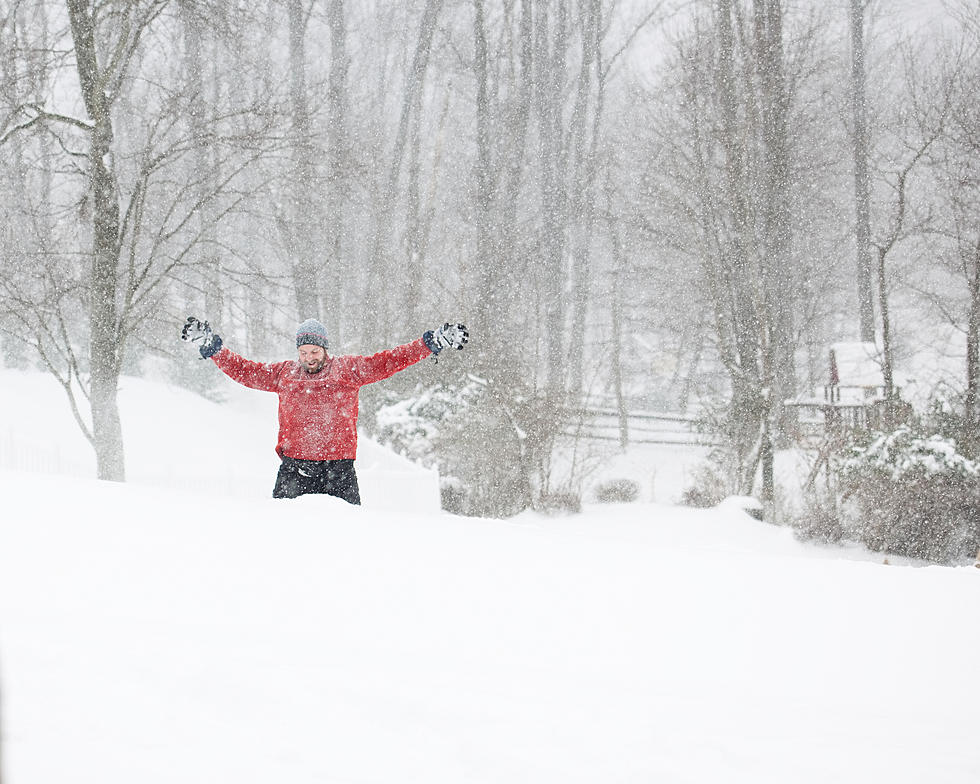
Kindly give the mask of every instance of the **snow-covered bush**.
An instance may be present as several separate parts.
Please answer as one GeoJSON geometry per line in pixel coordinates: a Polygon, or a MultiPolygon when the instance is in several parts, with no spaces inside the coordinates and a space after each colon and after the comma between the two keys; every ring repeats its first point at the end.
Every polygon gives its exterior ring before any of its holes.
{"type": "Polygon", "coordinates": [[[844,528],[837,505],[831,494],[814,494],[804,499],[804,505],[802,509],[789,515],[789,519],[799,538],[804,541],[817,541],[823,543],[838,543],[847,538],[847,533],[844,528]]]}
{"type": "Polygon", "coordinates": [[[475,383],[471,382],[460,389],[444,384],[426,388],[418,387],[412,395],[405,397],[397,391],[383,396],[381,404],[375,414],[375,436],[377,440],[416,462],[429,467],[437,463],[435,445],[454,417],[466,412],[479,397],[480,391],[475,383]]]}
{"type": "Polygon", "coordinates": [[[375,427],[371,431],[376,439],[417,462],[438,466],[443,493],[443,507],[468,516],[510,517],[535,504],[545,511],[580,505],[580,498],[554,501],[560,491],[540,479],[546,477],[554,435],[561,430],[561,413],[531,390],[517,384],[502,390],[474,376],[468,375],[408,392],[393,387],[364,409],[372,411],[375,427]]]}
{"type": "Polygon", "coordinates": [[[846,528],[852,528],[869,548],[942,563],[951,563],[975,555],[980,544],[980,464],[958,453],[955,442],[937,435],[919,436],[906,425],[893,432],[879,436],[868,446],[855,449],[837,465],[842,494],[841,515],[846,528]]]}
{"type": "Polygon", "coordinates": [[[581,513],[581,495],[571,490],[549,492],[541,494],[535,508],[539,512],[550,515],[575,513],[581,513]]]}
{"type": "Polygon", "coordinates": [[[600,503],[631,503],[636,501],[639,496],[640,488],[638,483],[634,480],[622,478],[609,480],[599,483],[593,490],[596,501],[600,503]]]}
{"type": "Polygon", "coordinates": [[[699,508],[710,508],[715,506],[735,491],[730,469],[727,465],[726,455],[720,450],[714,450],[710,456],[693,471],[692,484],[684,490],[681,500],[684,505],[699,508]]]}

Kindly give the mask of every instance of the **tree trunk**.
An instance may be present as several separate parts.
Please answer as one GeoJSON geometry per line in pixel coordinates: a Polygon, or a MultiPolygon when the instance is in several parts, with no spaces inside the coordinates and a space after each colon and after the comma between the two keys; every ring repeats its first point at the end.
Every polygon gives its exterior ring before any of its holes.
{"type": "Polygon", "coordinates": [[[519,259],[518,239],[519,235],[518,205],[527,167],[527,140],[531,117],[534,77],[534,34],[532,0],[521,0],[521,13],[518,36],[518,47],[515,82],[516,101],[501,127],[507,128],[508,154],[496,162],[500,183],[495,215],[499,215],[495,271],[484,273],[493,276],[484,282],[484,290],[490,294],[486,307],[490,317],[484,316],[488,336],[492,336],[493,356],[506,357],[506,333],[519,299],[523,259],[519,259]]]}
{"type": "MultiPolygon", "coordinates": [[[[405,233],[404,242],[405,258],[401,267],[399,280],[403,280],[403,310],[398,319],[415,324],[424,280],[428,209],[423,206],[422,161],[422,119],[421,112],[415,112],[411,122],[411,139],[407,173],[405,233]]],[[[433,165],[439,165],[436,160],[433,165]]]]}
{"type": "Polygon", "coordinates": [[[885,401],[890,401],[895,397],[893,370],[893,348],[892,343],[889,302],[887,286],[886,267],[887,250],[883,247],[878,252],[877,278],[878,288],[878,297],[881,320],[882,344],[882,369],[885,401]]]}
{"type": "Polygon", "coordinates": [[[581,61],[576,93],[576,105],[573,111],[571,132],[574,147],[571,222],[573,245],[572,329],[569,343],[570,371],[569,392],[576,402],[583,394],[587,319],[591,296],[592,279],[591,250],[595,219],[595,194],[594,187],[597,165],[597,147],[602,114],[604,85],[601,69],[602,6],[597,0],[590,0],[580,6],[579,17],[582,38],[581,61]],[[589,111],[590,97],[593,91],[593,77],[595,77],[595,98],[590,124],[589,111]]]}
{"type": "Polygon", "coordinates": [[[476,172],[475,217],[477,235],[476,264],[479,276],[479,294],[476,301],[476,318],[473,325],[476,334],[484,335],[484,347],[492,353],[485,365],[492,366],[497,360],[497,349],[502,347],[503,342],[498,334],[500,315],[497,300],[499,290],[500,266],[494,258],[493,206],[496,180],[491,140],[492,133],[487,42],[483,0],[474,0],[474,71],[476,82],[476,172]]]}
{"type": "Polygon", "coordinates": [[[755,0],[759,72],[762,86],[763,161],[765,169],[763,287],[772,328],[768,347],[772,357],[774,405],[781,410],[783,401],[796,393],[795,332],[794,317],[797,275],[793,267],[790,182],[791,174],[789,128],[789,98],[787,94],[782,36],[782,11],[780,0],[755,0]]]}
{"type": "Polygon", "coordinates": [[[532,93],[532,18],[529,0],[522,0],[517,40],[517,63],[501,66],[493,60],[489,45],[484,0],[473,0],[476,157],[473,213],[476,227],[476,250],[477,290],[473,302],[472,334],[480,336],[473,346],[473,366],[480,377],[487,379],[488,399],[487,421],[474,424],[483,441],[489,432],[497,434],[488,442],[493,453],[488,462],[491,467],[477,481],[494,514],[512,514],[530,507],[539,478],[535,473],[539,427],[521,395],[528,387],[524,358],[513,354],[513,312],[519,305],[515,281],[520,264],[517,259],[517,208],[522,181],[532,93]],[[494,133],[506,135],[507,143],[502,145],[494,133]],[[503,73],[511,77],[510,82],[496,81],[503,73]],[[511,103],[493,100],[504,93],[511,103]],[[493,154],[504,148],[508,154],[493,154]]]}
{"type": "Polygon", "coordinates": [[[611,217],[609,221],[613,250],[614,266],[610,308],[612,335],[610,356],[613,387],[616,404],[620,448],[625,451],[629,444],[629,424],[627,403],[624,390],[622,361],[623,353],[623,326],[624,318],[623,309],[626,298],[623,288],[625,284],[626,258],[618,231],[611,217]]]}
{"type": "MultiPolygon", "coordinates": [[[[204,292],[204,311],[212,323],[220,323],[223,306],[220,260],[216,251],[213,201],[208,197],[214,190],[214,182],[219,176],[207,145],[198,144],[194,152],[196,173],[200,180],[198,195],[201,206],[196,216],[201,236],[202,251],[198,253],[195,265],[201,274],[201,287],[204,292]]],[[[194,0],[182,0],[178,6],[184,34],[184,57],[190,101],[189,123],[193,139],[206,139],[208,134],[210,106],[206,96],[205,74],[206,70],[205,48],[207,40],[203,32],[207,25],[207,19],[201,15],[198,3],[194,0]]]]}
{"type": "Polygon", "coordinates": [[[67,0],[78,74],[86,111],[93,124],[89,149],[88,172],[93,215],[93,244],[91,264],[89,313],[90,339],[90,399],[93,438],[96,454],[98,479],[125,481],[125,466],[121,425],[117,402],[118,382],[123,339],[118,325],[117,274],[120,247],[119,230],[120,217],[116,176],[112,166],[113,133],[110,97],[107,92],[103,74],[99,70],[95,38],[93,11],[85,0],[67,0]]]}
{"type": "Polygon", "coordinates": [[[543,282],[542,301],[544,316],[546,355],[546,371],[545,392],[551,411],[558,414],[565,405],[565,369],[563,345],[564,334],[565,230],[564,211],[566,199],[562,167],[562,148],[561,99],[563,90],[567,35],[567,8],[564,1],[557,4],[554,19],[549,15],[549,4],[543,2],[538,5],[535,35],[535,81],[539,127],[539,163],[541,170],[541,234],[543,282]]]}
{"type": "Polygon", "coordinates": [[[316,224],[312,217],[315,202],[316,167],[312,125],[306,82],[305,49],[306,15],[301,0],[288,0],[289,34],[290,88],[293,163],[290,186],[290,207],[287,222],[287,247],[292,256],[292,273],[298,319],[320,316],[319,294],[320,290],[319,272],[315,257],[315,239],[313,235],[316,224]]]}
{"type": "Polygon", "coordinates": [[[965,418],[972,432],[977,433],[980,422],[980,243],[972,249],[974,258],[965,260],[964,266],[967,272],[969,303],[967,332],[966,363],[967,385],[965,401],[965,418]]]}
{"type": "Polygon", "coordinates": [[[870,145],[867,120],[866,80],[864,34],[864,13],[867,0],[850,0],[851,53],[852,57],[851,81],[852,95],[855,209],[855,228],[857,263],[857,292],[859,311],[860,339],[865,342],[875,342],[875,329],[873,275],[874,263],[871,246],[869,151],[870,145]]]}
{"type": "Polygon", "coordinates": [[[756,64],[762,90],[760,95],[764,176],[762,290],[767,327],[763,379],[765,405],[762,452],[762,502],[770,510],[773,504],[775,445],[785,443],[790,425],[784,402],[796,394],[794,307],[797,276],[793,267],[789,180],[791,176],[788,131],[789,100],[786,85],[782,37],[782,10],[780,0],[754,0],[755,22],[756,64]]]}
{"type": "Polygon", "coordinates": [[[117,392],[120,367],[121,337],[118,327],[117,302],[117,268],[119,256],[119,212],[115,174],[105,163],[111,152],[112,131],[109,110],[96,118],[96,128],[92,135],[89,164],[92,184],[94,239],[91,280],[90,325],[90,399],[99,479],[125,481],[122,434],[117,402],[117,392]]]}
{"type": "Polygon", "coordinates": [[[348,129],[348,72],[350,61],[346,44],[347,35],[344,0],[328,0],[326,8],[327,23],[330,31],[330,61],[327,98],[327,154],[326,195],[327,213],[325,223],[326,245],[321,295],[322,319],[330,335],[335,336],[339,345],[343,342],[341,314],[346,304],[340,299],[347,288],[346,279],[351,260],[344,255],[349,252],[348,223],[350,144],[348,129]]]}
{"type": "Polygon", "coordinates": [[[752,492],[758,460],[760,434],[766,414],[760,372],[760,340],[765,328],[759,311],[757,275],[750,257],[751,232],[746,192],[746,166],[738,120],[732,8],[732,0],[718,0],[719,40],[717,83],[723,120],[722,143],[727,178],[726,209],[730,218],[731,230],[727,245],[723,250],[732,279],[734,299],[732,306],[733,334],[736,364],[728,369],[732,380],[732,399],[730,416],[739,493],[748,494],[752,492]]]}

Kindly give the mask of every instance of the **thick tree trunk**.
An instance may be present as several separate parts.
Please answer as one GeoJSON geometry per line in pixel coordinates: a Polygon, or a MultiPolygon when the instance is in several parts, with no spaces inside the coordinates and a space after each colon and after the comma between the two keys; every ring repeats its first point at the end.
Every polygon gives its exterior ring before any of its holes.
{"type": "Polygon", "coordinates": [[[532,92],[531,48],[533,42],[530,0],[522,0],[517,39],[517,67],[500,67],[491,54],[484,0],[473,0],[473,22],[476,142],[475,203],[477,292],[473,300],[472,332],[480,338],[473,344],[473,366],[479,376],[488,380],[490,421],[476,425],[483,441],[488,428],[498,434],[487,442],[492,455],[479,481],[493,514],[511,514],[529,507],[533,500],[533,486],[540,486],[540,477],[534,473],[538,455],[537,424],[519,399],[520,390],[526,390],[525,363],[513,353],[513,311],[519,306],[514,283],[518,276],[516,211],[524,169],[524,160],[532,92]],[[509,144],[501,145],[495,134],[505,134],[509,144]],[[498,100],[504,94],[512,103],[498,100]],[[511,78],[506,82],[500,78],[503,73],[511,78]],[[505,147],[507,154],[493,154],[505,147]]]}
{"type": "Polygon", "coordinates": [[[93,126],[89,148],[88,173],[93,209],[93,245],[91,261],[89,315],[90,337],[90,397],[93,441],[96,453],[98,478],[124,482],[125,468],[122,434],[117,398],[122,340],[118,322],[117,283],[120,214],[115,173],[112,168],[112,152],[113,134],[110,97],[98,66],[93,13],[86,0],[68,0],[67,4],[71,25],[78,74],[85,106],[93,126]]]}
{"type": "Polygon", "coordinates": [[[759,454],[760,436],[766,413],[760,369],[760,341],[764,327],[759,309],[758,277],[750,257],[751,231],[746,193],[746,166],[738,119],[735,62],[735,44],[732,23],[732,0],[718,0],[719,40],[719,63],[717,76],[723,122],[722,140],[728,184],[726,196],[731,228],[731,234],[725,251],[731,276],[734,299],[732,310],[735,365],[728,368],[732,381],[732,399],[730,417],[737,466],[738,490],[744,494],[752,493],[759,454]]]}
{"type": "Polygon", "coordinates": [[[109,110],[97,120],[90,150],[90,175],[93,187],[94,246],[92,259],[90,317],[90,400],[92,415],[92,429],[97,459],[98,478],[124,482],[125,469],[121,426],[117,402],[117,393],[120,368],[121,336],[118,327],[117,299],[117,271],[119,255],[119,209],[114,172],[103,162],[109,158],[112,134],[109,110]]]}

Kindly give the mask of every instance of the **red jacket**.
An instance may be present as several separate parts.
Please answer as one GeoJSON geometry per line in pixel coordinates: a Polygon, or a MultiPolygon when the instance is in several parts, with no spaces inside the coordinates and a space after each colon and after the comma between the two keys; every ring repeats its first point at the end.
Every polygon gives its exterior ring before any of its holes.
{"type": "Polygon", "coordinates": [[[280,456],[312,460],[355,459],[357,443],[358,392],[362,385],[385,379],[431,354],[421,338],[408,344],[367,356],[350,356],[328,357],[322,369],[314,374],[308,373],[299,362],[259,363],[245,359],[225,347],[212,357],[217,366],[232,379],[250,388],[278,393],[279,399],[279,435],[276,450],[280,456]]]}

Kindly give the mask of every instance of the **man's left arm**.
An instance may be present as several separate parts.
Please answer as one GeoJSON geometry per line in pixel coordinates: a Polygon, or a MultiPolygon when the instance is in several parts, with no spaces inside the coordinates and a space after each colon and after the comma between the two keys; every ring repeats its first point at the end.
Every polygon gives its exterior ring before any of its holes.
{"type": "Polygon", "coordinates": [[[362,356],[352,357],[353,370],[362,384],[372,383],[385,379],[402,370],[420,361],[432,353],[421,338],[410,343],[382,351],[370,356],[362,356]]]}
{"type": "Polygon", "coordinates": [[[354,358],[356,371],[363,385],[382,380],[416,363],[430,354],[436,355],[444,348],[451,347],[461,350],[468,341],[468,332],[463,324],[447,324],[432,331],[428,331],[420,338],[410,343],[380,352],[370,356],[354,358]]]}

